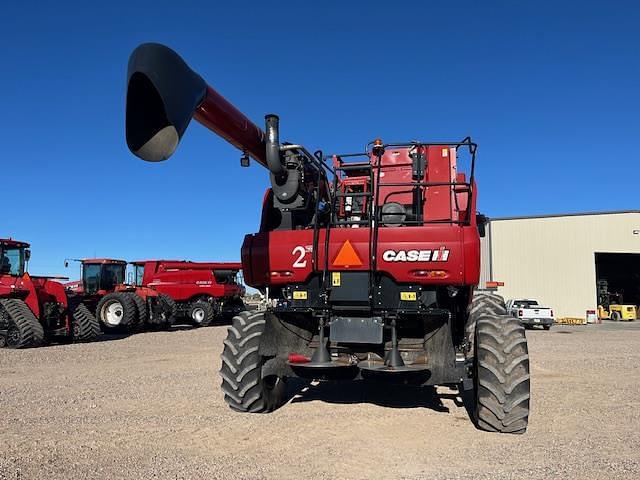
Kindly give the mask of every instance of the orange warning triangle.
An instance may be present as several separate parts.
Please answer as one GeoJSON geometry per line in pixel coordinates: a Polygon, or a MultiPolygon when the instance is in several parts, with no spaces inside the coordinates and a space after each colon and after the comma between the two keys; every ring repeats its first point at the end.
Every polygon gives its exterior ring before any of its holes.
{"type": "Polygon", "coordinates": [[[364,265],[349,240],[346,240],[342,246],[338,254],[333,262],[333,266],[343,266],[341,267],[359,266],[364,265]]]}

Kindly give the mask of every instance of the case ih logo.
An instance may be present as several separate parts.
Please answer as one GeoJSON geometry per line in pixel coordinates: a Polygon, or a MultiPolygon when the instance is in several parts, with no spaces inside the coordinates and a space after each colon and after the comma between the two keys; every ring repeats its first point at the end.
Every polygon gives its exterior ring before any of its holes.
{"type": "Polygon", "coordinates": [[[387,262],[446,262],[448,259],[450,251],[443,246],[438,249],[432,250],[402,250],[398,251],[390,250],[385,251],[382,256],[383,260],[387,262]]]}

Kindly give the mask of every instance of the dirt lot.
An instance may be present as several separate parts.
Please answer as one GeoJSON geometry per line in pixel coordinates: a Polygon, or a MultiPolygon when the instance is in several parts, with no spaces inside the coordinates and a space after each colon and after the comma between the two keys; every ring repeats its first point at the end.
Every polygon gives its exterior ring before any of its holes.
{"type": "Polygon", "coordinates": [[[532,364],[532,413],[529,430],[523,437],[482,433],[474,428],[454,392],[442,387],[438,392],[355,383],[309,385],[281,409],[270,415],[233,414],[223,403],[217,373],[225,327],[140,334],[126,338],[114,338],[94,344],[59,346],[23,351],[0,350],[0,479],[37,479],[166,478],[171,479],[226,478],[417,478],[567,479],[640,478],[640,323],[555,328],[550,331],[528,331],[532,364]]]}

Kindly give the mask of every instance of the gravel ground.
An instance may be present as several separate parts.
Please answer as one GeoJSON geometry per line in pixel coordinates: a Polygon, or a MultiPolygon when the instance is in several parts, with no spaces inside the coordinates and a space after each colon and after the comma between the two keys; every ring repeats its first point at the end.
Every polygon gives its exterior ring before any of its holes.
{"type": "Polygon", "coordinates": [[[297,385],[297,393],[287,405],[270,415],[241,414],[230,411],[222,400],[217,373],[225,327],[140,334],[124,338],[109,338],[98,343],[60,346],[21,351],[0,350],[0,479],[94,479],[111,478],[176,479],[293,478],[516,479],[577,479],[640,478],[640,322],[591,326],[555,327],[550,331],[528,331],[532,368],[532,413],[528,432],[521,436],[486,434],[475,429],[455,391],[385,387],[360,383],[297,385]]]}

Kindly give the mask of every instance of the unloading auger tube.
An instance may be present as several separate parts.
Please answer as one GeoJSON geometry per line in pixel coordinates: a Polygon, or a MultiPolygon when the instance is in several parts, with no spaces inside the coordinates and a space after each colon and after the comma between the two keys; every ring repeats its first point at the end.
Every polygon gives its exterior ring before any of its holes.
{"type": "Polygon", "coordinates": [[[265,116],[266,134],[192,70],[176,52],[162,44],[146,43],[137,47],[131,55],[128,64],[126,114],[126,137],[128,146],[133,154],[146,161],[155,162],[166,160],[174,153],[192,118],[220,136],[265,167],[270,171],[272,187],[277,202],[296,208],[307,203],[308,198],[301,181],[304,174],[307,183],[310,177],[316,179],[323,175],[321,160],[299,145],[281,145],[279,138],[279,118],[275,115],[265,116]]]}

